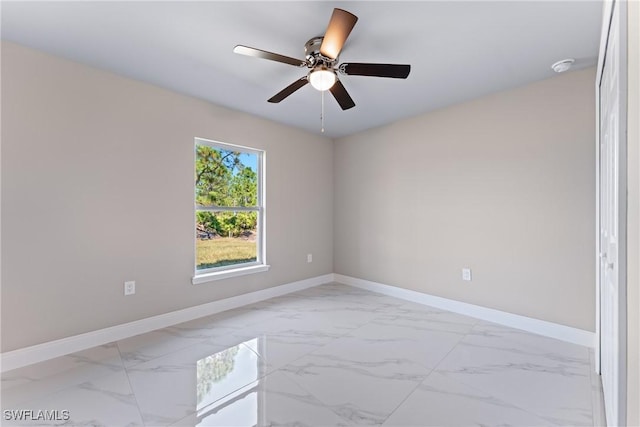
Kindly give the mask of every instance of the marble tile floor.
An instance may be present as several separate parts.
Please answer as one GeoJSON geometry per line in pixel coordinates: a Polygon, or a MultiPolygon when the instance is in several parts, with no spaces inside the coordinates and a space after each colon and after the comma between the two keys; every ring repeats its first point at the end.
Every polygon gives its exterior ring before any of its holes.
{"type": "Polygon", "coordinates": [[[337,426],[365,425],[386,426],[593,426],[603,424],[600,381],[593,371],[593,356],[587,348],[339,284],[328,284],[36,364],[1,374],[2,425],[129,426],[337,426]],[[21,416],[32,420],[15,420],[21,416]]]}

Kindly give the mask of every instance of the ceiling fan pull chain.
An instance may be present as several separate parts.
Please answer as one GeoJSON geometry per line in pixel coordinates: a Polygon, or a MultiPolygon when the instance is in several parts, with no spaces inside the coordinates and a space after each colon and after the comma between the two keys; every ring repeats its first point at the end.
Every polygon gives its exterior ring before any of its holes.
{"type": "Polygon", "coordinates": [[[327,91],[321,91],[321,133],[324,133],[324,93],[327,91]]]}

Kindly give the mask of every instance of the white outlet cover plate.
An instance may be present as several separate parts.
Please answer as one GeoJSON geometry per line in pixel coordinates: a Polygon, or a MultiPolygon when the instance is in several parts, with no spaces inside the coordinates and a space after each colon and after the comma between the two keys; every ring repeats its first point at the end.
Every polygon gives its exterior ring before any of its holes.
{"type": "Polygon", "coordinates": [[[471,269],[467,268],[463,268],[462,271],[462,279],[466,281],[470,281],[472,280],[471,275],[471,269]]]}
{"type": "Polygon", "coordinates": [[[124,283],[124,294],[127,295],[131,295],[135,294],[135,281],[128,281],[124,283]]]}

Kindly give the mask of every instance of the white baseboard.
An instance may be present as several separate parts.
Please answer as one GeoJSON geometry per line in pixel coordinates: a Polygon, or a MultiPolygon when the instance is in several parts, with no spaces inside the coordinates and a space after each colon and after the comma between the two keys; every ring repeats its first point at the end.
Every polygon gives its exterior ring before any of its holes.
{"type": "Polygon", "coordinates": [[[430,306],[511,327],[548,337],[588,347],[595,348],[595,333],[567,326],[484,307],[448,299],[410,290],[334,273],[334,280],[337,282],[413,302],[430,306]]]}
{"type": "Polygon", "coordinates": [[[1,372],[7,371],[86,349],[131,337],[137,335],[228,310],[319,285],[332,282],[334,278],[333,273],[319,276],[237,296],[200,305],[163,314],[115,326],[7,352],[1,354],[1,372]]]}
{"type": "Polygon", "coordinates": [[[0,373],[86,349],[199,318],[301,290],[336,281],[337,282],[413,302],[439,308],[568,342],[594,348],[595,344],[595,333],[545,321],[431,295],[339,274],[328,274],[200,305],[78,335],[3,353],[1,354],[0,373]]]}

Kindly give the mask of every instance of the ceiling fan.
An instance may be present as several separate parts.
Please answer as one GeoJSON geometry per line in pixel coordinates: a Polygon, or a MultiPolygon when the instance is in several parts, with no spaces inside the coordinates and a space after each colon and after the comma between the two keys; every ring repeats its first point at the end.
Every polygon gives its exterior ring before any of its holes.
{"type": "Polygon", "coordinates": [[[305,45],[305,60],[298,59],[254,48],[241,45],[236,46],[233,51],[238,54],[270,60],[300,67],[306,67],[310,69],[307,75],[294,82],[268,100],[271,103],[279,103],[296,91],[309,83],[316,89],[320,91],[329,90],[343,110],[351,109],[355,104],[336,74],[381,77],[406,79],[410,72],[410,65],[366,63],[343,63],[338,66],[338,57],[347,38],[358,20],[356,16],[345,10],[335,8],[324,36],[311,38],[305,45]]]}

